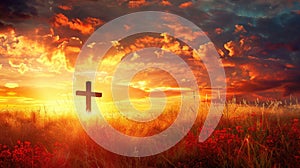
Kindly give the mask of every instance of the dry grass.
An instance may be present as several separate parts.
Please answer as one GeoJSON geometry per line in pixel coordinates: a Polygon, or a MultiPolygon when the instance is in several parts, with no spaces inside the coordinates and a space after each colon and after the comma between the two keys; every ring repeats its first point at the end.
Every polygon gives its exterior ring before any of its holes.
{"type": "MultiPolygon", "coordinates": [[[[257,101],[251,105],[245,102],[237,103],[233,100],[226,104],[221,121],[211,137],[203,143],[199,143],[197,140],[208,109],[208,104],[203,104],[195,124],[186,137],[175,146],[169,150],[160,154],[153,156],[141,158],[133,158],[117,155],[105,150],[90,139],[82,128],[77,118],[73,116],[68,115],[57,117],[47,115],[44,111],[37,110],[28,112],[9,111],[9,109],[3,109],[0,113],[0,145],[0,167],[109,167],[252,167],[300,167],[300,108],[298,104],[289,104],[278,101],[273,101],[261,103],[257,101]],[[33,159],[37,155],[42,155],[37,159],[33,159]],[[22,154],[17,155],[12,155],[18,152],[22,154]],[[21,142],[31,143],[26,145],[21,142]],[[23,164],[29,162],[31,164],[23,164]]],[[[122,131],[126,133],[133,133],[135,129],[130,127],[122,131]]],[[[143,135],[153,132],[154,127],[149,129],[143,135]]],[[[122,130],[122,125],[118,129],[122,130]]],[[[121,122],[118,119],[116,123],[121,122]]]]}

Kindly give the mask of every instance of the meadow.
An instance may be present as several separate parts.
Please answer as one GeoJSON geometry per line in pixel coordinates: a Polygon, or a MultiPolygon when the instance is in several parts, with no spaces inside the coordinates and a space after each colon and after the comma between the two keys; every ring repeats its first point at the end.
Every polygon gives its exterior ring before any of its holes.
{"type": "Polygon", "coordinates": [[[232,100],[227,102],[224,110],[223,115],[217,128],[209,138],[203,143],[198,142],[198,136],[206,116],[209,104],[202,105],[197,119],[190,132],[176,145],[167,151],[157,155],[147,157],[135,158],[121,156],[110,152],[97,145],[85,132],[76,116],[68,113],[62,115],[50,114],[50,111],[44,108],[22,110],[15,110],[9,107],[4,107],[0,109],[0,168],[15,167],[53,167],[57,168],[62,167],[164,167],[245,167],[253,168],[260,167],[300,167],[300,106],[296,100],[292,101],[275,101],[259,102],[258,100],[252,103],[244,101],[238,102],[232,100]]]}

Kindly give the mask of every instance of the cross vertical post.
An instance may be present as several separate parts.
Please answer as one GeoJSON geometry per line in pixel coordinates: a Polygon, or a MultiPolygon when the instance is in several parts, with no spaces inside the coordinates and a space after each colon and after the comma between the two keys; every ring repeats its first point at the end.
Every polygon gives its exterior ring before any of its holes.
{"type": "Polygon", "coordinates": [[[86,83],[86,109],[89,113],[91,110],[91,83],[92,82],[88,81],[86,83]]]}

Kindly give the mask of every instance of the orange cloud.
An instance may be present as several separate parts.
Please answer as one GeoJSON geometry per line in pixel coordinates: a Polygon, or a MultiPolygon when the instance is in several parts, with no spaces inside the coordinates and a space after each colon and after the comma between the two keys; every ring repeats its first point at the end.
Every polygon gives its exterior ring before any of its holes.
{"type": "Polygon", "coordinates": [[[163,6],[172,6],[172,3],[167,0],[163,0],[159,3],[163,6]]]}
{"type": "MultiPolygon", "coordinates": [[[[165,51],[173,53],[181,57],[189,64],[190,64],[194,74],[201,77],[201,79],[206,79],[207,75],[205,69],[205,67],[201,61],[201,57],[208,56],[214,57],[211,52],[214,47],[213,43],[209,43],[199,46],[200,49],[194,50],[185,44],[164,33],[160,34],[140,36],[132,41],[121,40],[123,41],[116,41],[112,42],[114,47],[114,48],[107,52],[107,54],[105,58],[102,62],[100,69],[105,70],[105,72],[109,73],[115,69],[114,67],[122,60],[124,56],[130,53],[133,53],[141,49],[151,47],[155,47],[163,49],[159,52],[154,50],[154,54],[159,58],[163,57],[165,51]]],[[[203,83],[204,80],[199,84],[204,86],[208,84],[203,83]]],[[[134,60],[136,58],[131,58],[134,60]]]]}
{"type": "Polygon", "coordinates": [[[104,22],[101,20],[96,18],[90,17],[84,19],[83,21],[78,18],[76,18],[71,20],[70,21],[68,17],[63,14],[59,13],[54,16],[53,26],[55,27],[66,26],[64,27],[69,27],[70,29],[79,31],[83,34],[89,34],[93,33],[96,27],[102,25],[104,22]]]}
{"type": "Polygon", "coordinates": [[[185,40],[192,41],[199,37],[207,35],[207,33],[206,32],[194,31],[190,28],[186,26],[183,26],[179,24],[175,25],[166,25],[174,31],[174,35],[185,40]]]}
{"type": "Polygon", "coordinates": [[[130,0],[128,3],[128,7],[131,8],[139,8],[139,7],[147,5],[147,4],[146,0],[130,0]]]}
{"type": "Polygon", "coordinates": [[[243,73],[243,76],[249,76],[249,79],[252,80],[256,78],[256,77],[260,75],[259,69],[258,71],[256,68],[257,65],[249,64],[243,64],[241,65],[240,66],[240,67],[243,73]]]}
{"type": "MultiPolygon", "coordinates": [[[[185,61],[189,64],[192,71],[195,76],[199,79],[198,83],[200,87],[206,87],[210,85],[208,75],[204,65],[201,61],[201,58],[207,56],[214,57],[213,52],[211,52],[214,48],[213,43],[209,43],[199,46],[197,52],[188,46],[184,43],[175,38],[164,33],[161,34],[155,33],[152,34],[140,35],[135,38],[131,37],[130,39],[123,39],[120,41],[112,41],[113,46],[106,54],[103,59],[101,64],[98,68],[98,72],[101,72],[99,76],[97,74],[97,79],[103,83],[104,79],[108,76],[112,76],[116,67],[124,58],[127,54],[132,53],[139,52],[139,50],[146,48],[156,47],[162,49],[158,51],[153,51],[157,59],[163,58],[166,53],[170,52],[181,57],[185,61]]],[[[175,81],[175,83],[168,80],[168,75],[163,72],[157,71],[146,71],[134,77],[138,80],[131,81],[132,87],[134,88],[138,88],[148,93],[154,89],[159,88],[165,91],[166,94],[170,96],[176,96],[180,95],[180,91],[191,92],[191,87],[190,90],[185,90],[186,88],[178,88],[175,81]]],[[[135,67],[145,65],[139,60],[146,58],[141,55],[134,54],[129,60],[128,66],[126,63],[126,68],[130,69],[135,67]]],[[[188,82],[189,77],[182,74],[186,74],[180,69],[171,63],[165,68],[167,68],[181,75],[183,81],[188,82]]],[[[102,89],[105,86],[101,86],[102,89]]]]}
{"type": "Polygon", "coordinates": [[[180,42],[174,38],[164,33],[160,34],[156,34],[155,36],[149,35],[137,38],[132,42],[129,45],[125,42],[113,41],[111,42],[115,48],[119,51],[119,56],[123,56],[127,54],[132,53],[138,50],[149,47],[153,47],[153,46],[161,48],[161,49],[169,51],[174,53],[178,55],[186,55],[184,56],[192,55],[192,49],[189,47],[180,42]]]}
{"type": "Polygon", "coordinates": [[[288,68],[295,68],[295,66],[291,64],[285,64],[285,67],[288,68]]]}
{"type": "Polygon", "coordinates": [[[181,9],[191,7],[193,4],[193,2],[189,1],[187,2],[185,2],[179,5],[179,8],[183,8],[181,9]]]}
{"type": "Polygon", "coordinates": [[[216,28],[215,31],[216,34],[221,35],[219,34],[223,33],[224,30],[221,28],[216,28]]]}
{"type": "Polygon", "coordinates": [[[233,32],[238,33],[240,32],[243,33],[247,32],[244,27],[243,25],[235,25],[235,31],[233,32]]]}
{"type": "Polygon", "coordinates": [[[59,5],[58,8],[59,8],[66,11],[72,10],[72,6],[63,5],[59,5]]]}
{"type": "Polygon", "coordinates": [[[229,52],[228,55],[228,56],[232,57],[233,56],[241,56],[247,52],[248,51],[252,49],[253,49],[252,43],[253,43],[252,37],[244,37],[242,36],[238,42],[236,41],[228,41],[228,42],[224,44],[224,48],[229,52]]]}
{"type": "Polygon", "coordinates": [[[232,41],[230,41],[224,44],[224,48],[229,51],[229,54],[227,55],[232,56],[236,54],[237,47],[236,44],[232,41]]]}
{"type": "Polygon", "coordinates": [[[229,59],[224,59],[223,61],[222,59],[223,67],[226,68],[231,68],[236,67],[236,64],[234,62],[227,60],[229,59]]]}
{"type": "Polygon", "coordinates": [[[76,59],[81,47],[82,43],[80,39],[74,37],[67,39],[61,40],[58,36],[54,36],[52,31],[48,32],[51,34],[44,34],[38,35],[42,32],[36,28],[35,32],[36,34],[30,32],[31,36],[19,36],[13,31],[8,32],[0,34],[0,38],[3,40],[0,46],[0,54],[4,57],[4,61],[7,61],[11,68],[23,75],[24,74],[29,71],[32,72],[55,72],[59,73],[64,70],[73,71],[73,67],[76,59]]]}

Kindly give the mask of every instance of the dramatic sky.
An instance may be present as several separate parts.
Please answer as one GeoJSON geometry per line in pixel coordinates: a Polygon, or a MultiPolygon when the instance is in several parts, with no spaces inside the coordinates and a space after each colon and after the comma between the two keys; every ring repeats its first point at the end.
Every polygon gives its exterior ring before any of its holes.
{"type": "MultiPolygon", "coordinates": [[[[76,59],[83,45],[94,31],[104,24],[120,16],[134,12],[150,10],[174,13],[191,21],[200,27],[212,41],[218,51],[226,73],[227,91],[228,98],[234,96],[251,100],[258,98],[263,100],[288,98],[291,94],[294,98],[300,95],[300,32],[300,2],[296,0],[254,0],[250,1],[244,0],[201,0],[195,1],[178,0],[174,1],[168,0],[118,0],[114,1],[108,0],[68,0],[64,1],[58,0],[30,0],[26,1],[20,0],[1,0],[0,5],[0,101],[1,105],[14,104],[27,105],[50,104],[65,104],[65,100],[72,99],[72,80],[76,59]]],[[[134,88],[142,92],[147,92],[152,89],[145,85],[146,81],[137,80],[134,88]]],[[[176,90],[176,86],[169,83],[167,91],[176,90]]],[[[136,79],[145,79],[146,74],[141,73],[136,79]]],[[[137,52],[132,57],[139,57],[137,52]]],[[[160,72],[151,72],[162,75],[160,72]]]]}

